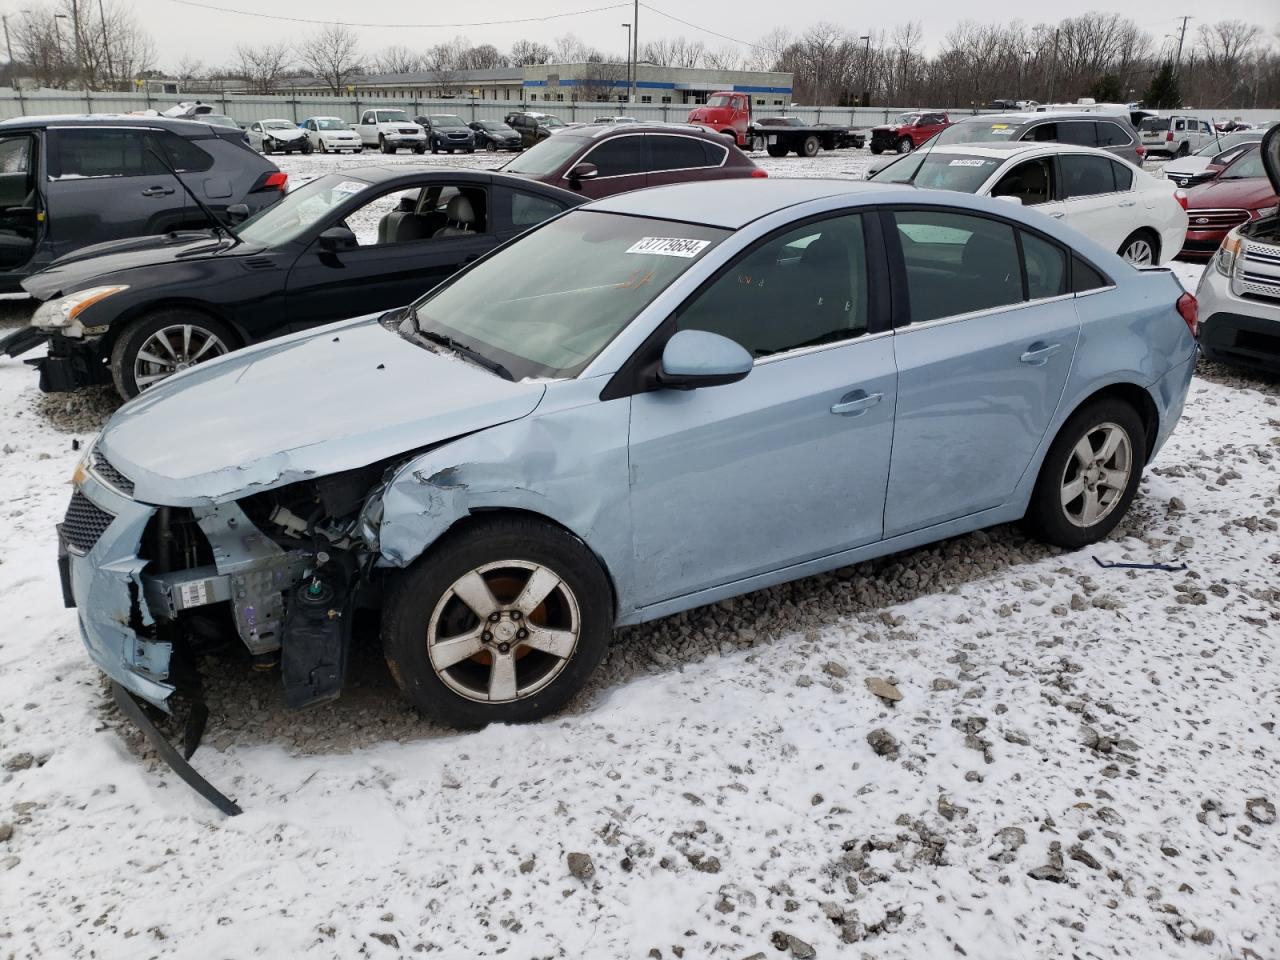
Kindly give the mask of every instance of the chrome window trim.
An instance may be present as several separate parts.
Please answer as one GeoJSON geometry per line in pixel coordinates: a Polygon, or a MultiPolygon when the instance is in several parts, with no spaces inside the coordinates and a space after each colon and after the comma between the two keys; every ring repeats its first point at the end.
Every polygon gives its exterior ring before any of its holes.
{"type": "Polygon", "coordinates": [[[1007,313],[1013,310],[1071,299],[1080,294],[1067,293],[1050,297],[1021,301],[1011,304],[932,319],[928,321],[914,322],[898,327],[895,332],[906,333],[982,317],[1007,313]]]}
{"type": "MultiPolygon", "coordinates": [[[[693,170],[710,170],[722,168],[726,165],[729,154],[728,148],[716,143],[709,144],[724,150],[720,164],[678,168],[647,169],[630,173],[600,176],[591,179],[598,181],[623,177],[646,176],[651,173],[679,172],[693,170]]],[[[632,138],[648,136],[646,132],[628,132],[603,138],[592,146],[584,155],[575,162],[574,166],[589,161],[591,154],[608,142],[628,137],[632,138]]],[[[658,132],[653,135],[678,137],[693,140],[705,144],[709,142],[701,138],[678,132],[658,132]]],[[[571,179],[566,172],[560,179],[568,183],[571,179]]]]}
{"type": "Polygon", "coordinates": [[[753,367],[781,360],[810,355],[835,348],[851,345],[892,335],[895,331],[891,328],[886,330],[873,333],[863,333],[844,339],[827,343],[803,347],[799,347],[786,351],[755,358],[753,362],[753,367]]]}
{"type": "Polygon", "coordinates": [[[1107,292],[1117,289],[1117,284],[1109,284],[1109,285],[1075,293],[1070,295],[1075,298],[1085,297],[1107,292]]]}

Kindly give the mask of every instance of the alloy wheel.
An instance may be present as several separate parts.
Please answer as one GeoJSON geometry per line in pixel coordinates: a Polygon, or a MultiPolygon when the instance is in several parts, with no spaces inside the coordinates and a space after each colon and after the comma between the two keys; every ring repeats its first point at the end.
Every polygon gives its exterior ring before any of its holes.
{"type": "Polygon", "coordinates": [[[227,353],[229,348],[221,339],[209,330],[193,324],[178,324],[161,328],[145,340],[135,357],[133,367],[134,381],[139,391],[144,390],[158,382],[195,364],[227,353]]]}
{"type": "Polygon", "coordinates": [[[576,651],[582,627],[578,601],[569,585],[547,566],[523,560],[505,560],[480,565],[456,580],[435,605],[428,625],[427,638],[430,665],[442,682],[461,696],[480,703],[501,703],[524,699],[545,688],[561,673],[576,651]]]}
{"type": "Polygon", "coordinates": [[[1060,487],[1061,506],[1068,521],[1076,527],[1086,528],[1093,526],[1106,518],[1123,498],[1134,466],[1132,447],[1128,432],[1114,422],[1105,422],[1090,428],[1075,445],[1065,467],[1060,487]]]}
{"type": "Polygon", "coordinates": [[[1154,251],[1150,242],[1142,238],[1135,238],[1125,248],[1122,252],[1122,257],[1130,263],[1136,266],[1151,266],[1154,262],[1154,251]]]}

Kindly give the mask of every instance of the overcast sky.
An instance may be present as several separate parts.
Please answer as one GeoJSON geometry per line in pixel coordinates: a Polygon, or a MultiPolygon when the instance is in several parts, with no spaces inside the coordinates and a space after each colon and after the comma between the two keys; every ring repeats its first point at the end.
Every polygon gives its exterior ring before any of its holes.
{"type": "MultiPolygon", "coordinates": [[[[1016,15],[1020,7],[1000,0],[974,0],[962,5],[950,0],[921,0],[897,7],[905,15],[894,17],[894,5],[870,5],[873,11],[850,18],[854,7],[845,0],[789,0],[784,4],[731,0],[654,0],[654,7],[735,39],[754,41],[784,20],[794,33],[817,21],[830,20],[858,33],[888,29],[908,17],[924,24],[926,46],[932,51],[959,18],[994,19],[1016,15]]],[[[374,24],[407,23],[423,24],[511,20],[608,6],[610,0],[482,0],[455,4],[412,3],[399,0],[201,0],[209,6],[306,19],[357,21],[374,24]]],[[[157,42],[160,67],[172,67],[186,55],[212,65],[230,62],[235,45],[290,40],[300,43],[318,26],[303,22],[293,23],[182,5],[174,0],[134,0],[128,5],[157,42]]],[[[570,31],[589,43],[623,56],[626,30],[620,24],[633,19],[630,2],[617,7],[544,21],[473,26],[411,27],[359,27],[363,50],[371,53],[395,43],[421,49],[462,34],[474,44],[489,42],[504,50],[521,37],[551,44],[554,38],[570,31]]],[[[1164,34],[1177,32],[1183,12],[1214,19],[1239,18],[1263,25],[1273,44],[1280,25],[1280,7],[1275,0],[1218,0],[1174,5],[1164,0],[1131,0],[1115,7],[1085,0],[1057,0],[1039,7],[1040,14],[1021,17],[1029,23],[1079,14],[1094,9],[1118,9],[1160,40],[1164,34]]],[[[702,40],[712,49],[730,44],[728,40],[683,25],[642,7],[639,14],[641,40],[681,35],[702,40]]],[[[1187,33],[1190,39],[1202,19],[1193,19],[1187,33]]]]}

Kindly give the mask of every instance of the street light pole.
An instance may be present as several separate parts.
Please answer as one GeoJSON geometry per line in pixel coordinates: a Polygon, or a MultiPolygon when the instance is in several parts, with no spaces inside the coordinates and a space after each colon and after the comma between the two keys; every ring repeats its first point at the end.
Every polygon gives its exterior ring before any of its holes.
{"type": "Polygon", "coordinates": [[[8,68],[11,84],[14,90],[18,90],[18,85],[15,70],[8,26],[8,15],[4,15],[0,18],[3,22],[3,26],[6,48],[8,59],[8,68]]]}
{"type": "Polygon", "coordinates": [[[869,99],[870,49],[871,35],[864,35],[859,37],[860,40],[865,41],[864,52],[864,76],[862,96],[863,106],[869,106],[869,99]]]}
{"type": "Polygon", "coordinates": [[[634,105],[637,101],[636,91],[638,76],[638,18],[639,0],[634,0],[633,7],[633,17],[631,30],[632,58],[633,68],[631,74],[629,97],[629,104],[634,105]]]}
{"type": "Polygon", "coordinates": [[[632,25],[629,23],[622,23],[622,26],[626,28],[627,32],[627,68],[626,85],[629,91],[631,83],[632,69],[631,31],[632,25]]]}

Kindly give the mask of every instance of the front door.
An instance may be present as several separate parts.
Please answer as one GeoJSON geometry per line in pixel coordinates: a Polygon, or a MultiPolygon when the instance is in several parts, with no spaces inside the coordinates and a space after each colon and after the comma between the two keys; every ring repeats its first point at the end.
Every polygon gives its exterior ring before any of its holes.
{"type": "Polygon", "coordinates": [[[890,234],[902,244],[910,323],[897,329],[893,338],[898,375],[898,403],[884,525],[887,538],[996,507],[1008,501],[1026,471],[1058,407],[1078,338],[1079,322],[1067,290],[1067,258],[1063,249],[1029,231],[1021,231],[1025,262],[1025,282],[1012,224],[932,208],[894,212],[890,234]]]}
{"type": "Polygon", "coordinates": [[[1017,164],[1000,176],[990,190],[990,197],[1015,197],[1025,206],[1033,206],[1039,211],[1055,219],[1063,219],[1067,213],[1056,186],[1056,169],[1050,157],[1040,157],[1017,164]]]}
{"type": "Polygon", "coordinates": [[[0,136],[0,274],[20,269],[32,258],[38,238],[41,222],[38,216],[42,202],[37,188],[39,167],[36,150],[37,140],[33,133],[0,136]]]}
{"type": "Polygon", "coordinates": [[[648,185],[649,161],[645,135],[639,133],[608,136],[574,163],[590,163],[596,165],[597,173],[594,178],[575,181],[565,180],[560,186],[579,192],[591,198],[601,198],[623,192],[642,188],[648,185]]]}
{"type": "Polygon", "coordinates": [[[406,305],[497,245],[488,212],[488,191],[481,187],[438,185],[385,193],[348,212],[341,224],[328,223],[324,226],[345,225],[357,235],[358,248],[336,252],[324,251],[316,238],[292,266],[287,283],[289,312],[295,329],[406,305]],[[459,197],[464,195],[471,217],[461,217],[459,197]]]}
{"type": "Polygon", "coordinates": [[[891,334],[877,331],[885,316],[875,305],[880,256],[865,240],[862,216],[846,214],[791,228],[763,241],[733,264],[676,315],[671,330],[704,329],[735,339],[757,357],[753,371],[739,383],[690,391],[658,390],[633,396],[630,422],[631,502],[637,597],[641,606],[822,557],[879,539],[893,428],[895,381],[891,334]]]}

